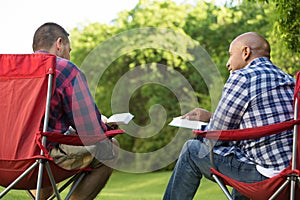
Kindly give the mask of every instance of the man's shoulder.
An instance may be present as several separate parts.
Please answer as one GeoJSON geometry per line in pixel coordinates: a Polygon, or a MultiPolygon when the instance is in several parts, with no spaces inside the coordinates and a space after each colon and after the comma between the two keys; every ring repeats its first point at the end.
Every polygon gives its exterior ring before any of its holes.
{"type": "Polygon", "coordinates": [[[287,74],[284,72],[278,67],[274,64],[273,64],[271,60],[265,57],[260,57],[253,60],[244,68],[240,70],[239,69],[239,73],[249,77],[257,78],[260,76],[265,77],[266,75],[287,74]]]}
{"type": "Polygon", "coordinates": [[[73,74],[80,74],[82,73],[80,69],[75,65],[77,64],[75,64],[69,60],[63,58],[57,57],[56,64],[56,70],[58,73],[62,73],[66,75],[73,74]]]}
{"type": "Polygon", "coordinates": [[[77,66],[72,62],[68,60],[63,58],[57,57],[56,66],[56,77],[57,83],[61,83],[58,85],[65,85],[65,86],[70,84],[77,78],[82,76],[83,74],[77,66]]]}
{"type": "Polygon", "coordinates": [[[59,57],[57,57],[56,60],[57,67],[62,68],[71,67],[69,68],[74,68],[74,70],[80,71],[78,67],[72,62],[69,60],[59,57]]]}

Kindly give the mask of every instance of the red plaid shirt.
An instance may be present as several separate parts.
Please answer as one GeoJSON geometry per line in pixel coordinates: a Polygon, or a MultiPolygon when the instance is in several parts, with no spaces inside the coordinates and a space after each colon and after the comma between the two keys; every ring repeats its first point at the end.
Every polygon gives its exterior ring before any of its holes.
{"type": "MultiPolygon", "coordinates": [[[[89,89],[88,84],[86,80],[84,75],[77,66],[68,60],[58,57],[57,56],[56,63],[56,87],[53,95],[51,99],[51,110],[49,120],[49,131],[64,132],[71,126],[76,129],[77,133],[80,135],[88,135],[103,134],[106,129],[105,124],[101,120],[101,115],[94,101],[89,89]]],[[[35,53],[46,53],[48,52],[42,51],[38,51],[35,53]]]]}

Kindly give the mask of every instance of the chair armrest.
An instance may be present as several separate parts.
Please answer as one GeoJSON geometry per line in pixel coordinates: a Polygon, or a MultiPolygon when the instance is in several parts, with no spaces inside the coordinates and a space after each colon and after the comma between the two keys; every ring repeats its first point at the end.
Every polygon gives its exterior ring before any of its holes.
{"type": "Polygon", "coordinates": [[[227,130],[211,130],[205,131],[195,130],[192,132],[196,135],[199,135],[206,138],[214,140],[233,141],[256,139],[267,136],[279,133],[284,131],[293,129],[294,125],[298,125],[300,124],[300,120],[289,120],[291,121],[287,121],[275,124],[257,127],[243,129],[227,130]]]}
{"type": "Polygon", "coordinates": [[[117,136],[115,135],[123,134],[125,131],[121,129],[117,129],[119,130],[114,130],[106,131],[105,134],[108,138],[111,138],[117,136]]]}
{"type": "Polygon", "coordinates": [[[102,134],[90,136],[83,136],[75,134],[63,135],[62,133],[56,132],[41,132],[37,133],[37,135],[42,136],[46,136],[47,138],[47,142],[53,142],[63,144],[79,146],[89,145],[93,145],[102,140],[106,140],[105,139],[114,137],[116,135],[125,133],[124,132],[124,130],[123,130],[117,129],[119,130],[113,130],[105,132],[105,134],[102,134]]]}

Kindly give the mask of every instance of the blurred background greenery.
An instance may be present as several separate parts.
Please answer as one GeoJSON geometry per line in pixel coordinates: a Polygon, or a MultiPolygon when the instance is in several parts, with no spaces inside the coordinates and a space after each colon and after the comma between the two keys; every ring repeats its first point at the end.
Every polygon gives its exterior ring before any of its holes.
{"type": "MultiPolygon", "coordinates": [[[[172,30],[195,42],[207,52],[223,78],[221,85],[230,76],[225,66],[228,58],[228,50],[230,42],[239,34],[250,31],[257,32],[267,38],[271,45],[271,60],[282,69],[293,76],[300,70],[299,41],[299,3],[295,0],[290,1],[276,0],[241,0],[237,1],[229,0],[222,4],[217,1],[197,1],[193,4],[177,4],[171,0],[161,1],[140,0],[138,4],[131,10],[120,12],[118,17],[110,25],[97,23],[79,25],[71,31],[71,39],[72,45],[71,60],[80,67],[87,56],[98,46],[104,44],[113,37],[126,31],[135,30],[148,27],[172,30]]],[[[138,66],[142,66],[146,74],[156,77],[163,76],[165,68],[161,69],[160,65],[167,66],[168,73],[179,72],[191,85],[197,98],[198,105],[189,105],[182,110],[176,97],[169,89],[158,84],[146,84],[136,89],[130,98],[128,109],[135,117],[132,121],[140,126],[146,126],[152,122],[149,116],[149,109],[154,105],[159,104],[165,108],[167,121],[159,132],[150,137],[134,137],[127,133],[118,138],[123,150],[140,153],[154,151],[165,146],[174,138],[177,129],[166,125],[173,117],[178,116],[197,106],[213,111],[215,107],[211,102],[219,99],[211,99],[210,93],[214,91],[209,90],[201,75],[194,68],[191,62],[192,58],[186,58],[172,52],[155,48],[155,43],[179,47],[181,52],[188,54],[193,50],[189,43],[178,39],[175,34],[167,36],[169,40],[161,40],[163,33],[153,32],[150,38],[132,38],[128,37],[122,38],[126,44],[144,43],[145,46],[154,46],[153,48],[135,49],[129,52],[125,52],[110,63],[104,63],[109,65],[99,81],[95,93],[96,102],[103,114],[109,117],[112,113],[111,99],[115,84],[127,72],[134,69],[138,66]]],[[[92,71],[87,73],[97,73],[97,67],[102,58],[108,58],[113,50],[113,46],[106,52],[102,52],[92,71]]],[[[174,162],[168,166],[164,166],[161,170],[169,170],[173,168],[174,162]]],[[[179,84],[177,89],[188,96],[189,95],[179,84]]],[[[155,157],[148,161],[154,165],[158,161],[155,157]]],[[[178,154],[182,144],[178,144],[178,148],[172,152],[178,154]]],[[[122,93],[119,100],[114,98],[114,102],[122,102],[122,93]]],[[[208,67],[203,64],[203,68],[208,67]]],[[[121,107],[120,112],[123,112],[121,107]]]]}
{"type": "MultiPolygon", "coordinates": [[[[282,69],[293,76],[300,70],[300,46],[299,42],[300,20],[300,5],[298,0],[226,0],[221,4],[217,1],[209,1],[195,0],[193,4],[187,3],[177,4],[171,0],[160,1],[156,0],[140,0],[138,4],[131,10],[120,12],[117,18],[110,24],[94,23],[79,25],[71,31],[71,41],[72,45],[71,60],[80,67],[84,62],[86,57],[98,46],[103,44],[112,38],[127,31],[141,29],[147,27],[172,30],[200,46],[208,54],[223,78],[222,83],[226,80],[229,74],[225,66],[228,58],[228,50],[230,42],[239,34],[250,31],[258,32],[269,40],[271,47],[271,60],[282,69]]],[[[97,85],[95,95],[96,102],[103,114],[109,117],[112,113],[111,100],[114,87],[120,78],[127,72],[134,69],[138,66],[142,66],[147,75],[164,78],[164,69],[172,74],[176,71],[186,78],[191,85],[197,98],[197,105],[188,105],[182,110],[176,97],[169,89],[158,84],[147,84],[136,89],[130,98],[128,111],[135,115],[134,122],[141,127],[150,124],[149,110],[152,106],[158,104],[164,107],[168,123],[174,117],[182,114],[192,108],[191,106],[198,106],[214,111],[213,101],[218,99],[211,99],[209,88],[204,79],[193,67],[193,55],[189,53],[197,50],[187,41],[178,39],[176,34],[166,36],[158,31],[154,31],[150,38],[135,38],[125,37],[123,42],[127,44],[144,43],[145,46],[153,46],[153,48],[134,49],[119,56],[110,63],[104,63],[109,65],[97,85]],[[186,57],[167,50],[155,48],[155,44],[176,46],[186,57]],[[164,68],[160,66],[168,66],[164,68]]],[[[175,162],[173,162],[154,173],[134,174],[119,172],[114,172],[106,187],[97,199],[113,200],[122,199],[161,199],[175,162]]],[[[130,152],[152,152],[165,146],[174,138],[177,128],[169,127],[166,122],[159,132],[150,137],[134,137],[129,134],[118,136],[121,148],[130,152]]],[[[218,186],[204,179],[195,199],[212,199],[225,199],[218,186]]],[[[3,199],[22,199],[26,198],[26,193],[19,191],[14,191],[3,199]]],[[[97,73],[99,61],[97,61],[89,73],[97,73]]],[[[107,51],[99,55],[99,59],[109,57],[111,52],[107,51]]],[[[191,95],[178,84],[177,89],[185,95],[191,95]]],[[[178,148],[172,152],[167,152],[165,154],[178,153],[183,145],[178,143],[178,148]]],[[[153,157],[148,160],[153,165],[157,165],[157,158],[153,157]]],[[[185,133],[190,138],[194,137],[188,129],[185,133]]],[[[122,102],[122,94],[119,99],[115,99],[116,102],[122,102]]],[[[176,85],[176,79],[171,83],[176,85]]],[[[204,68],[209,66],[202,63],[204,68]]],[[[158,115],[156,120],[160,120],[158,115]]]]}

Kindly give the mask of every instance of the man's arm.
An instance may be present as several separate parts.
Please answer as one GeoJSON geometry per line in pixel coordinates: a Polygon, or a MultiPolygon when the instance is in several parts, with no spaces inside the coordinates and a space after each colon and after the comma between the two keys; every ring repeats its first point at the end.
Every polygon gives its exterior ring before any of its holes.
{"type": "Polygon", "coordinates": [[[71,97],[69,93],[68,98],[71,98],[71,110],[76,129],[79,135],[93,135],[102,133],[106,130],[106,126],[104,124],[101,120],[101,115],[97,107],[91,94],[89,89],[88,84],[83,73],[79,72],[75,78],[72,84],[72,88],[68,88],[72,90],[71,97]]]}
{"type": "Polygon", "coordinates": [[[239,128],[242,118],[248,106],[249,102],[248,90],[249,88],[247,78],[241,73],[238,72],[231,74],[224,87],[221,99],[211,120],[208,126],[208,129],[213,130],[222,130],[235,129],[239,128]]]}

